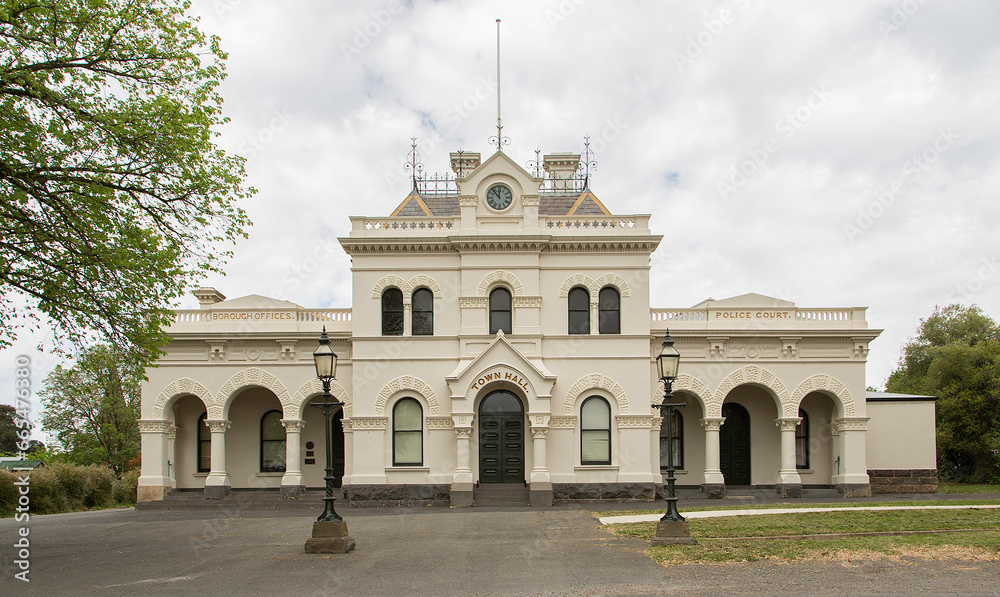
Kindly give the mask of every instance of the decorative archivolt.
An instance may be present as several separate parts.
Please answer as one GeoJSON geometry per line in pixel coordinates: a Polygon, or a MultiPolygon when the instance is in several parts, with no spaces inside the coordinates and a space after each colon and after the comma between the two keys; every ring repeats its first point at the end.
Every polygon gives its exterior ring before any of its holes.
{"type": "MultiPolygon", "coordinates": [[[[856,413],[854,399],[850,392],[844,384],[835,378],[825,374],[817,374],[805,380],[797,386],[792,394],[792,401],[797,415],[798,406],[807,394],[816,391],[823,392],[835,398],[839,402],[844,417],[853,417],[856,413]]],[[[789,416],[787,408],[784,416],[789,416]]]]}
{"type": "Polygon", "coordinates": [[[601,389],[611,393],[618,405],[618,414],[628,414],[628,400],[623,388],[611,378],[601,374],[591,374],[580,379],[569,390],[564,400],[563,415],[573,415],[576,402],[584,392],[595,389],[601,389]]]}
{"type": "Polygon", "coordinates": [[[478,289],[478,295],[484,298],[489,287],[496,282],[504,282],[510,285],[513,291],[513,296],[520,296],[524,294],[521,282],[510,272],[503,270],[497,270],[486,275],[481,282],[478,289]]]}
{"type": "Polygon", "coordinates": [[[420,274],[406,280],[396,275],[391,274],[382,277],[373,287],[372,298],[379,299],[386,288],[393,287],[399,288],[404,294],[404,300],[409,301],[408,296],[415,290],[421,287],[426,287],[431,290],[435,297],[440,298],[442,291],[440,285],[432,278],[426,275],[420,274]]]}
{"type": "Polygon", "coordinates": [[[560,290],[560,298],[564,298],[568,296],[568,292],[573,288],[579,286],[587,288],[589,290],[592,300],[597,300],[601,289],[609,285],[615,287],[619,292],[621,297],[625,298],[630,296],[630,290],[626,281],[619,275],[612,273],[608,273],[601,276],[595,280],[584,274],[578,273],[568,278],[563,284],[560,290]]]}
{"type": "Polygon", "coordinates": [[[208,419],[224,419],[225,406],[232,398],[235,393],[246,387],[256,386],[265,388],[273,392],[283,406],[290,403],[290,398],[287,390],[277,377],[259,368],[251,367],[240,371],[226,381],[216,396],[216,401],[208,407],[208,419]]]}
{"type": "Polygon", "coordinates": [[[436,394],[429,384],[422,380],[413,376],[405,375],[396,378],[387,383],[380,391],[377,397],[374,411],[376,416],[384,416],[386,403],[391,396],[401,391],[411,391],[423,397],[427,401],[430,416],[440,415],[440,406],[436,394]]]}
{"type": "Polygon", "coordinates": [[[593,279],[587,275],[578,273],[568,278],[561,287],[559,297],[562,298],[567,298],[569,290],[575,287],[580,286],[587,288],[591,295],[593,296],[595,284],[593,279]]]}
{"type": "MultiPolygon", "coordinates": [[[[685,392],[694,395],[701,404],[704,411],[704,405],[712,400],[712,394],[705,383],[697,378],[687,374],[682,374],[677,377],[672,386],[672,392],[685,392]]],[[[662,403],[664,394],[662,384],[658,383],[655,387],[651,400],[651,404],[656,403],[662,403]]]]}
{"type": "Polygon", "coordinates": [[[617,288],[622,298],[626,298],[630,296],[630,290],[626,281],[619,275],[612,273],[608,273],[603,275],[594,281],[595,286],[592,290],[592,296],[596,298],[601,288],[611,285],[617,288]]]}
{"type": "Polygon", "coordinates": [[[706,417],[720,417],[723,403],[726,397],[735,387],[745,384],[759,385],[769,389],[777,398],[780,403],[783,417],[792,417],[797,416],[798,408],[796,403],[792,403],[790,395],[783,383],[773,372],[758,366],[752,365],[743,367],[731,373],[717,389],[713,398],[706,402],[706,417]]]}
{"type": "Polygon", "coordinates": [[[162,390],[154,403],[153,415],[167,420],[166,411],[166,407],[169,401],[178,395],[187,394],[193,395],[199,398],[207,408],[211,405],[213,400],[212,395],[203,385],[192,379],[184,377],[176,380],[172,382],[162,390]]]}
{"type": "MultiPolygon", "coordinates": [[[[285,418],[303,418],[308,401],[314,396],[322,394],[323,390],[322,382],[316,377],[301,386],[288,403],[282,403],[285,418]]],[[[330,393],[339,401],[346,403],[343,407],[345,418],[351,418],[353,411],[352,403],[346,390],[335,381],[331,381],[330,393]]]]}

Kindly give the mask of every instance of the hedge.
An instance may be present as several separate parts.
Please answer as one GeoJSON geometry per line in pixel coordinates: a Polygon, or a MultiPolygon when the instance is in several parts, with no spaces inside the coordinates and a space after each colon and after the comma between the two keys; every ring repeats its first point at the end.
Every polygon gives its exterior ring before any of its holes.
{"type": "MultiPolygon", "coordinates": [[[[122,480],[117,480],[110,468],[96,465],[83,466],[68,464],[54,463],[31,471],[28,484],[29,514],[46,514],[113,507],[115,503],[134,504],[136,499],[136,489],[138,470],[128,472],[122,480]]],[[[13,516],[20,495],[19,488],[13,484],[28,472],[14,472],[3,470],[0,474],[0,516],[13,516]]]]}

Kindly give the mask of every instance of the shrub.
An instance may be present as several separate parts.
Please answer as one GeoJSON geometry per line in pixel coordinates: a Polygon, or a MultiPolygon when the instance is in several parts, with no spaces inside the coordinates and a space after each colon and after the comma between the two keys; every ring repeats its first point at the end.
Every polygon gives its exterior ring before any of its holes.
{"type": "Polygon", "coordinates": [[[116,481],[114,485],[113,497],[116,504],[127,505],[134,505],[137,501],[137,486],[140,473],[140,469],[133,469],[125,473],[122,478],[116,481]]]}
{"type": "MultiPolygon", "coordinates": [[[[112,489],[115,480],[112,471],[107,467],[94,465],[82,466],[59,463],[46,467],[40,467],[30,472],[29,489],[29,514],[47,514],[88,509],[108,508],[113,506],[112,489]]],[[[18,489],[14,484],[18,477],[18,473],[0,471],[0,515],[13,516],[19,495],[18,489]]]]}

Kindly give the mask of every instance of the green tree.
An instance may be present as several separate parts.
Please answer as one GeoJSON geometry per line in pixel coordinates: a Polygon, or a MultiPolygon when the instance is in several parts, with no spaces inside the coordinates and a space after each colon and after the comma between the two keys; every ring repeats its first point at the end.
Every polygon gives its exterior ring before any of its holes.
{"type": "Polygon", "coordinates": [[[125,463],[139,454],[139,432],[138,425],[140,398],[140,383],[143,378],[143,369],[134,362],[126,360],[122,352],[105,345],[96,345],[80,352],[75,364],[69,369],[59,365],[44,380],[42,389],[38,394],[45,408],[42,423],[43,427],[54,434],[72,461],[81,464],[106,463],[119,474],[124,470],[125,463]]]}
{"type": "Polygon", "coordinates": [[[887,382],[887,391],[937,396],[937,441],[939,470],[944,478],[957,481],[1000,483],[1000,326],[975,306],[952,305],[944,308],[938,307],[929,318],[921,320],[917,335],[905,344],[898,368],[890,376],[887,382]]]}
{"type": "MultiPolygon", "coordinates": [[[[21,453],[18,444],[23,442],[21,434],[24,430],[30,432],[33,426],[26,423],[23,419],[18,420],[17,413],[15,407],[10,405],[0,405],[0,454],[6,454],[15,455],[21,453]]],[[[45,449],[44,443],[35,440],[28,440],[28,448],[25,453],[45,449]]]]}
{"type": "Polygon", "coordinates": [[[221,249],[243,236],[250,221],[235,202],[256,192],[244,186],[244,158],[228,155],[216,146],[217,126],[226,122],[216,88],[226,74],[218,38],[205,36],[187,13],[191,3],[179,0],[0,0],[0,348],[11,344],[23,322],[54,327],[56,344],[82,345],[99,336],[146,364],[157,357],[166,338],[161,329],[172,321],[171,303],[207,271],[218,271],[230,251],[221,249]]]}

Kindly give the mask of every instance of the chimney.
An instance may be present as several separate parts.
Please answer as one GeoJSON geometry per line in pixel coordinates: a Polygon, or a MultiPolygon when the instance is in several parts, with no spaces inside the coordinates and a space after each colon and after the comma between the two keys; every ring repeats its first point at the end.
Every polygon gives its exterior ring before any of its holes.
{"type": "Polygon", "coordinates": [[[481,157],[480,153],[474,152],[452,152],[450,155],[452,169],[458,178],[465,178],[481,164],[481,157]]]}
{"type": "Polygon", "coordinates": [[[572,178],[577,171],[581,158],[580,154],[568,153],[552,153],[544,156],[543,166],[545,171],[549,174],[550,179],[555,180],[568,180],[572,178]]]}

